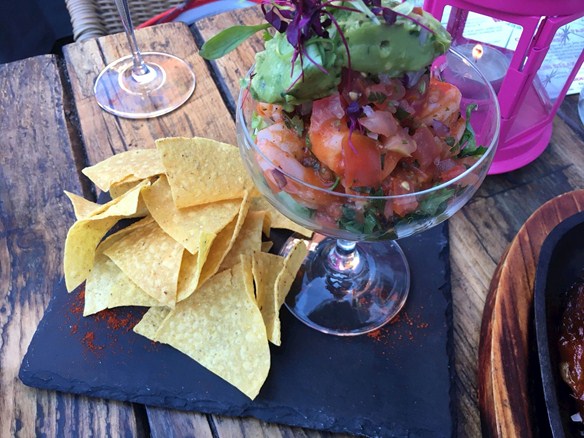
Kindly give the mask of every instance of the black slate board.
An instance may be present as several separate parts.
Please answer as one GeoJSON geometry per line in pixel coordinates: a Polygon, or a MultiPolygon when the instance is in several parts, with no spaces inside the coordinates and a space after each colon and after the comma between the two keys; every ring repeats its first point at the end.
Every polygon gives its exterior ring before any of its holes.
{"type": "Polygon", "coordinates": [[[154,343],[133,333],[131,328],[145,310],[139,309],[115,309],[87,318],[81,317],[82,296],[78,291],[68,295],[62,282],[55,285],[54,296],[32,340],[21,366],[19,377],[28,386],[179,409],[233,416],[252,416],[265,421],[323,430],[381,437],[450,437],[455,431],[451,392],[452,368],[451,341],[452,321],[447,224],[442,224],[433,229],[399,241],[410,263],[412,285],[408,301],[399,316],[380,330],[369,335],[343,338],[322,334],[305,326],[283,307],[282,312],[282,347],[271,347],[272,363],[270,373],[258,397],[252,402],[234,388],[186,356],[171,347],[154,343]]]}

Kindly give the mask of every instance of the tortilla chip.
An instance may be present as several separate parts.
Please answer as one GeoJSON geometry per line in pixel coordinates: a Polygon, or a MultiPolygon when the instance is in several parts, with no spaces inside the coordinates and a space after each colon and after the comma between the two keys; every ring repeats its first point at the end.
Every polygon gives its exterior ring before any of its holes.
{"type": "Polygon", "coordinates": [[[132,177],[136,181],[164,173],[164,167],[160,159],[159,152],[155,149],[136,149],[117,154],[93,166],[85,168],[81,171],[98,187],[104,191],[109,191],[112,184],[123,182],[130,182],[132,177]]]}
{"type": "Polygon", "coordinates": [[[250,192],[254,186],[244,167],[237,147],[209,139],[197,137],[193,138],[185,138],[177,137],[156,140],[156,146],[160,153],[171,188],[174,202],[178,209],[207,203],[239,198],[243,197],[244,191],[250,192]]]}
{"type": "Polygon", "coordinates": [[[188,250],[191,254],[195,254],[199,249],[200,236],[202,232],[217,234],[228,224],[232,221],[240,209],[241,199],[234,199],[181,209],[176,208],[173,202],[168,183],[166,177],[162,176],[143,193],[143,198],[149,211],[162,229],[188,250]]]}
{"type": "Polygon", "coordinates": [[[240,264],[213,277],[185,301],[180,302],[164,321],[156,333],[156,339],[172,346],[195,360],[220,377],[236,387],[251,399],[256,397],[268,374],[270,363],[270,353],[263,320],[259,310],[246,291],[246,276],[244,265],[240,264]]]}
{"type": "Polygon", "coordinates": [[[240,259],[243,270],[245,290],[246,290],[247,294],[254,303],[255,301],[257,306],[255,292],[254,281],[252,269],[253,259],[253,254],[248,254],[244,255],[240,255],[240,259]]]}
{"type": "Polygon", "coordinates": [[[308,254],[308,249],[304,240],[300,239],[296,239],[288,254],[285,256],[284,267],[280,272],[276,280],[275,289],[276,287],[277,303],[279,309],[283,303],[301,266],[308,254]]]}
{"type": "Polygon", "coordinates": [[[200,236],[199,246],[199,250],[195,256],[184,250],[183,258],[179,275],[177,291],[177,302],[188,298],[197,288],[201,280],[202,271],[214,241],[218,236],[214,234],[202,232],[200,236]]]}
{"type": "Polygon", "coordinates": [[[154,341],[158,341],[156,334],[164,321],[170,313],[171,309],[164,307],[151,307],[144,315],[141,320],[133,329],[134,332],[154,341]]]}
{"type": "Polygon", "coordinates": [[[262,230],[266,212],[262,211],[259,212],[249,212],[245,218],[245,220],[234,242],[232,247],[227,254],[220,266],[219,270],[229,269],[239,263],[241,255],[251,255],[255,252],[261,250],[262,240],[262,230]]]}
{"type": "Polygon", "coordinates": [[[281,305],[278,299],[276,287],[276,281],[281,272],[284,268],[285,258],[280,256],[261,252],[257,252],[252,256],[253,262],[252,268],[256,291],[256,301],[262,315],[266,329],[268,340],[276,345],[281,345],[279,310],[281,305]]]}
{"type": "Polygon", "coordinates": [[[273,242],[271,241],[263,241],[261,245],[261,251],[264,252],[269,252],[273,246],[273,242]]]}
{"type": "Polygon", "coordinates": [[[84,198],[78,195],[71,193],[65,190],[64,192],[71,202],[74,212],[75,216],[77,220],[85,219],[93,214],[102,207],[102,205],[95,203],[84,198]]]}
{"type": "Polygon", "coordinates": [[[244,198],[241,203],[240,211],[236,218],[221,231],[213,242],[206,261],[203,267],[201,274],[200,284],[202,284],[212,276],[217,273],[222,262],[232,247],[245,221],[249,206],[247,202],[247,194],[244,194],[244,198]]]}
{"type": "Polygon", "coordinates": [[[143,306],[150,307],[159,305],[158,301],[151,297],[142,290],[123,273],[112,260],[103,254],[97,253],[92,271],[86,280],[85,295],[85,300],[83,316],[87,316],[98,312],[105,309],[123,306],[143,306]]]}
{"type": "Polygon", "coordinates": [[[269,226],[272,228],[278,228],[291,230],[309,238],[313,235],[313,231],[299,225],[289,219],[277,210],[269,203],[265,197],[256,197],[252,199],[252,206],[250,207],[250,211],[259,211],[263,210],[267,211],[270,219],[269,226]]]}
{"type": "Polygon", "coordinates": [[[66,287],[69,292],[76,288],[86,279],[92,268],[97,246],[104,236],[120,219],[130,217],[136,214],[139,204],[141,190],[149,183],[139,185],[122,196],[103,205],[89,217],[75,222],[68,232],[65,244],[63,265],[66,287]]]}
{"type": "MultiPolygon", "coordinates": [[[[111,184],[110,188],[109,193],[112,199],[114,199],[122,195],[143,181],[142,179],[138,179],[134,177],[130,177],[120,182],[111,184]]],[[[155,178],[144,178],[151,182],[155,178]]]]}
{"type": "Polygon", "coordinates": [[[126,234],[107,248],[104,252],[130,279],[149,295],[154,298],[162,305],[174,306],[176,299],[178,279],[184,248],[161,229],[158,224],[154,222],[136,229],[126,234]]]}

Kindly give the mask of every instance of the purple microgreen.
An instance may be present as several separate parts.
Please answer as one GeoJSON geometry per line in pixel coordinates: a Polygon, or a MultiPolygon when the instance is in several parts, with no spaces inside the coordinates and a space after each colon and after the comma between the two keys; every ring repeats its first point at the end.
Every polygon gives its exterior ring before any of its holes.
{"type": "Polygon", "coordinates": [[[363,107],[356,101],[352,101],[346,106],[345,113],[348,119],[349,134],[348,139],[349,144],[353,151],[353,152],[358,153],[355,147],[352,142],[352,135],[355,130],[361,131],[362,129],[361,125],[359,122],[359,118],[363,116],[364,112],[363,107]]]}

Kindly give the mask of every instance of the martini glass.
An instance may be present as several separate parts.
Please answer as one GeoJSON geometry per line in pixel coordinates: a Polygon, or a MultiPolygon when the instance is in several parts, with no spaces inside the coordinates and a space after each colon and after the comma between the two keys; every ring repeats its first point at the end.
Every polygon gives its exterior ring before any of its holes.
{"type": "MultiPolygon", "coordinates": [[[[392,196],[370,196],[342,193],[314,186],[298,178],[275,164],[257,146],[252,135],[252,115],[256,105],[247,89],[240,92],[236,117],[239,148],[247,169],[259,190],[277,210],[298,224],[315,232],[311,239],[305,239],[309,251],[285,303],[288,308],[296,317],[309,326],[324,333],[345,336],[357,335],[373,331],[390,321],[402,308],[409,292],[410,274],[407,261],[397,241],[435,226],[448,219],[472,197],[486,176],[494,155],[499,135],[500,112],[496,95],[491,85],[473,64],[453,49],[432,64],[431,73],[435,78],[455,84],[462,92],[461,111],[464,115],[468,105],[477,105],[470,122],[478,144],[486,148],[481,156],[466,162],[469,167],[457,177],[422,191],[392,196]],[[381,223],[373,221],[368,213],[373,209],[384,214],[381,223]],[[409,211],[400,215],[397,211],[409,211]]],[[[301,236],[293,235],[284,246],[281,253],[285,254],[301,236]]]]}
{"type": "Polygon", "coordinates": [[[178,57],[168,54],[159,52],[141,52],[138,47],[130,14],[127,0],[115,0],[116,6],[120,15],[132,54],[114,61],[103,69],[96,80],[94,87],[94,93],[98,103],[104,110],[121,117],[137,119],[156,117],[167,113],[181,106],[192,94],[195,88],[195,76],[193,71],[187,63],[178,57]]]}

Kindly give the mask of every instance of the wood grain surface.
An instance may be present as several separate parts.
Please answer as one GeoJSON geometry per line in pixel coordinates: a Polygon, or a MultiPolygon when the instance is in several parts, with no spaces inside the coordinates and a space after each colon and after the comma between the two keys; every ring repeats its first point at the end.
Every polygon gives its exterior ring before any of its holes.
{"type": "Polygon", "coordinates": [[[4,109],[0,123],[0,411],[0,437],[67,436],[106,436],[108,431],[121,430],[129,436],[137,435],[142,428],[130,404],[91,399],[52,392],[34,390],[21,384],[17,377],[21,361],[52,294],[54,284],[61,276],[62,251],[68,223],[73,217],[63,189],[81,192],[81,187],[74,159],[71,127],[67,122],[72,112],[62,84],[61,75],[56,58],[48,55],[0,66],[0,108],[4,109]]]}

